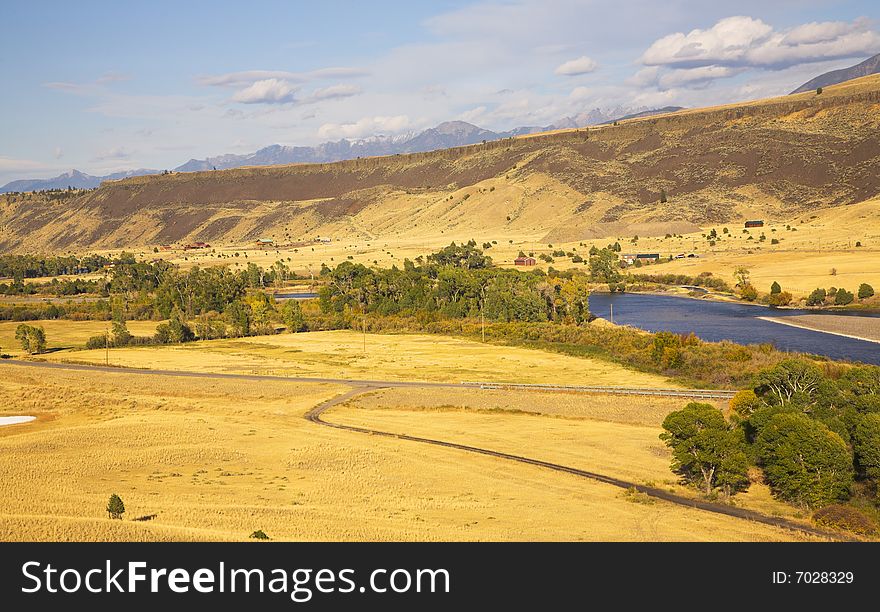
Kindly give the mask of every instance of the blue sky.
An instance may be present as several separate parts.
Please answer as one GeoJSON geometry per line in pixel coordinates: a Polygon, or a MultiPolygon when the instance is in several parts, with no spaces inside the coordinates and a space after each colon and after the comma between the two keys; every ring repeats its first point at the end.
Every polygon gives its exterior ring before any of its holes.
{"type": "Polygon", "coordinates": [[[16,178],[52,176],[73,167],[95,174],[140,167],[169,169],[194,157],[249,152],[270,144],[314,144],[328,140],[417,131],[446,120],[462,119],[496,131],[523,125],[544,125],[591,109],[636,108],[668,105],[697,106],[783,94],[822,71],[850,65],[880,51],[880,3],[869,1],[776,0],[726,2],[664,1],[511,0],[503,2],[222,2],[6,2],[3,7],[3,34],[0,38],[0,75],[7,86],[0,100],[0,184],[16,178]]]}

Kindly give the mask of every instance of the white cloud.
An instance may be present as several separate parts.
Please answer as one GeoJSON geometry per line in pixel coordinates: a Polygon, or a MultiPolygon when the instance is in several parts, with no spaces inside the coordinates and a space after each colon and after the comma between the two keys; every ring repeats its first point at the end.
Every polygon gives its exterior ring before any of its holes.
{"type": "Polygon", "coordinates": [[[124,147],[118,146],[100,152],[91,159],[92,162],[116,161],[121,160],[127,160],[132,157],[133,153],[124,147]]]}
{"type": "Polygon", "coordinates": [[[761,20],[746,16],[724,18],[707,30],[695,29],[686,34],[681,32],[668,35],[656,41],[645,51],[640,60],[644,65],[689,68],[705,66],[753,67],[779,69],[802,63],[870,55],[880,49],[880,34],[872,30],[869,20],[859,19],[852,22],[828,22],[807,24],[784,31],[778,31],[761,20]]]}
{"type": "Polygon", "coordinates": [[[249,86],[235,93],[232,98],[233,101],[248,104],[254,104],[258,103],[269,104],[280,104],[289,103],[294,101],[297,88],[287,81],[281,80],[274,78],[260,80],[255,82],[249,86]]]}
{"type": "Polygon", "coordinates": [[[201,85],[208,86],[240,87],[250,85],[256,82],[271,79],[276,79],[291,82],[303,82],[307,81],[334,78],[351,78],[364,76],[368,74],[364,69],[349,67],[330,67],[306,72],[299,72],[264,70],[255,70],[234,72],[217,75],[201,76],[196,78],[196,82],[201,85]]]}
{"type": "Polygon", "coordinates": [[[459,115],[459,119],[463,121],[469,122],[473,122],[479,120],[483,116],[484,116],[487,110],[487,106],[482,105],[464,112],[459,115]]]}
{"type": "Polygon", "coordinates": [[[695,86],[704,85],[716,79],[732,77],[743,72],[744,68],[734,68],[723,66],[716,66],[712,65],[693,68],[681,69],[675,69],[661,74],[657,80],[657,84],[663,89],[671,88],[681,86],[695,86]]]}
{"type": "Polygon", "coordinates": [[[578,101],[582,101],[590,98],[592,94],[591,90],[586,87],[580,86],[573,89],[568,96],[570,100],[577,102],[578,101]]]}
{"type": "Polygon", "coordinates": [[[361,88],[353,85],[343,84],[339,84],[317,89],[306,98],[302,103],[311,103],[321,101],[350,97],[362,93],[361,88]]]}
{"type": "Polygon", "coordinates": [[[59,159],[64,156],[63,155],[63,151],[61,147],[60,146],[56,146],[53,150],[53,156],[55,159],[59,159]]]}
{"type": "Polygon", "coordinates": [[[586,74],[595,71],[598,67],[598,63],[594,60],[586,56],[581,57],[565,62],[557,67],[554,72],[558,75],[571,76],[586,74]]]}
{"type": "Polygon", "coordinates": [[[326,123],[320,126],[317,133],[319,138],[325,139],[344,138],[360,138],[381,133],[393,133],[402,131],[410,125],[410,119],[406,114],[396,116],[386,116],[364,117],[353,123],[326,123]]]}

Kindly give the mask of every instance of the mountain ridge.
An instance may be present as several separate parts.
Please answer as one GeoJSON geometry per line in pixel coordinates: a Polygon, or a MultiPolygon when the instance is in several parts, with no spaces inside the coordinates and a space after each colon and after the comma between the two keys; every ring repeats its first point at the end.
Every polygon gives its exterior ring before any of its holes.
{"type": "Polygon", "coordinates": [[[816,90],[821,87],[825,87],[845,82],[854,79],[875,74],[880,73],[880,53],[877,54],[853,66],[824,73],[813,78],[791,92],[791,94],[797,94],[816,90]]]}

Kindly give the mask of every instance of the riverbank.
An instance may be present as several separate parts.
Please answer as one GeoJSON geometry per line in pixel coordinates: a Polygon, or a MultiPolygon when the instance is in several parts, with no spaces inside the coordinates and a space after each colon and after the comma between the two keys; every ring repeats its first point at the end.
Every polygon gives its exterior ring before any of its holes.
{"type": "Polygon", "coordinates": [[[880,317],[862,317],[851,315],[811,315],[807,314],[782,317],[756,317],[763,320],[792,327],[825,333],[869,342],[880,343],[880,317]]]}

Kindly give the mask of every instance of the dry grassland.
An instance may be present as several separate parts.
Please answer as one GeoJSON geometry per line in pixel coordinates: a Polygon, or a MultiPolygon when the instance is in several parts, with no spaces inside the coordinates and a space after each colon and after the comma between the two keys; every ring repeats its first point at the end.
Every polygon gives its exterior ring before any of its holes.
{"type": "MultiPolygon", "coordinates": [[[[27,324],[43,327],[46,335],[47,348],[61,350],[83,348],[90,337],[100,335],[109,330],[109,322],[96,321],[42,320],[40,321],[26,321],[27,324]]],[[[20,344],[15,338],[15,329],[22,323],[11,321],[2,321],[0,325],[0,352],[17,356],[22,354],[20,344]]],[[[130,332],[136,336],[152,336],[155,332],[157,323],[152,321],[130,321],[126,323],[130,332]]]]}
{"type": "MultiPolygon", "coordinates": [[[[197,342],[171,346],[118,348],[110,350],[110,364],[143,368],[310,377],[449,382],[476,381],[665,387],[673,386],[665,377],[638,372],[604,361],[561,355],[533,349],[499,346],[435,335],[367,334],[365,353],[363,335],[353,331],[328,331],[197,342]]],[[[49,354],[46,358],[95,363],[104,363],[104,350],[49,354]]]]}
{"type": "MultiPolygon", "coordinates": [[[[5,364],[0,382],[3,414],[35,414],[40,418],[32,424],[0,428],[0,540],[243,540],[254,529],[264,529],[273,539],[298,540],[773,540],[797,538],[789,532],[663,503],[637,504],[613,487],[501,460],[317,426],[300,418],[309,407],[342,391],[339,386],[138,376],[124,373],[46,372],[5,364]],[[117,492],[126,503],[126,521],[107,520],[104,507],[111,492],[117,492]],[[132,518],[154,514],[152,521],[136,522],[132,518]]],[[[565,438],[553,436],[566,420],[512,415],[474,415],[477,429],[471,442],[509,444],[506,431],[519,432],[531,419],[557,426],[526,442],[529,450],[585,463],[595,458],[598,467],[627,471],[622,454],[638,447],[637,435],[624,436],[613,458],[580,451],[587,445],[563,430],[565,438]],[[502,428],[492,437],[486,431],[492,427],[502,428]]],[[[647,464],[644,479],[662,472],[647,464]]],[[[665,463],[655,439],[657,462],[665,463]]]]}
{"type": "MultiPolygon", "coordinates": [[[[658,437],[662,430],[658,424],[659,412],[652,408],[653,399],[623,398],[611,396],[582,395],[563,403],[550,396],[533,396],[529,409],[519,414],[511,414],[501,407],[510,399],[498,396],[461,398],[464,406],[436,406],[442,391],[415,394],[406,390],[387,390],[375,394],[354,398],[328,415],[326,420],[379,430],[449,441],[521,455],[595,472],[646,485],[666,487],[682,495],[694,495],[693,491],[682,487],[669,469],[670,457],[668,450],[658,437]],[[645,421],[655,421],[649,425],[633,424],[633,407],[638,400],[647,403],[645,421]],[[623,406],[620,422],[614,418],[613,407],[618,401],[623,406]]],[[[797,510],[773,499],[767,486],[756,482],[746,493],[737,495],[735,502],[739,505],[771,515],[797,519],[802,517],[797,510]]],[[[688,400],[678,400],[669,410],[681,408],[688,400]]]]}

